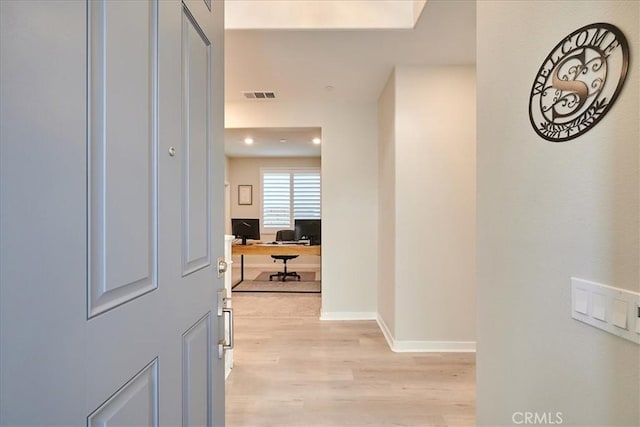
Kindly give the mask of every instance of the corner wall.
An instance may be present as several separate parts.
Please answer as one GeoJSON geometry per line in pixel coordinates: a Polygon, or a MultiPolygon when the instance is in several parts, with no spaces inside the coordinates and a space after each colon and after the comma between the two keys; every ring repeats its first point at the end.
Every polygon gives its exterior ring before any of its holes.
{"type": "Polygon", "coordinates": [[[379,323],[393,351],[475,351],[475,147],[475,66],[412,67],[398,66],[379,99],[379,178],[380,182],[379,225],[379,323]]]}
{"type": "Polygon", "coordinates": [[[377,302],[377,195],[377,128],[375,103],[288,103],[275,101],[233,102],[226,104],[226,127],[322,127],[322,133],[322,262],[322,319],[375,319],[377,302]]]}
{"type": "Polygon", "coordinates": [[[640,346],[571,319],[570,276],[636,291],[640,290],[638,270],[639,111],[640,105],[640,2],[603,1],[556,1],[552,2],[486,1],[477,2],[478,134],[478,292],[477,421],[480,426],[515,425],[515,412],[561,415],[563,426],[640,426],[640,346]],[[630,67],[625,86],[608,114],[586,134],[564,143],[550,143],[537,136],[528,120],[529,95],[536,72],[551,49],[572,31],[594,22],[609,22],[619,27],[627,37],[631,51],[630,67]]]}
{"type": "Polygon", "coordinates": [[[388,335],[387,340],[396,335],[395,321],[396,317],[396,217],[395,176],[396,172],[395,155],[395,117],[396,113],[395,86],[395,75],[392,73],[378,101],[378,135],[379,141],[378,172],[379,176],[378,203],[378,289],[378,320],[384,333],[388,335]]]}
{"type": "Polygon", "coordinates": [[[396,67],[396,288],[396,339],[400,341],[420,341],[434,348],[475,350],[475,233],[475,156],[476,144],[475,121],[475,66],[444,66],[440,67],[396,67]]]}

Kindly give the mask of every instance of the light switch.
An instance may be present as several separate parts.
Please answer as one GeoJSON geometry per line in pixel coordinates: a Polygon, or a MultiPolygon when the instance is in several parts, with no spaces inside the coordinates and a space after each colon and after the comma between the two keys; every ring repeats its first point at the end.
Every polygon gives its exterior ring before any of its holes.
{"type": "Polygon", "coordinates": [[[575,293],[574,308],[575,311],[584,314],[588,314],[588,292],[580,289],[576,289],[575,293]]]}
{"type": "Polygon", "coordinates": [[[573,319],[640,345],[640,293],[578,278],[571,277],[571,302],[567,307],[570,311],[573,319]]]}
{"type": "Polygon", "coordinates": [[[592,317],[598,320],[606,321],[606,296],[595,293],[594,292],[593,297],[592,317]]]}
{"type": "Polygon", "coordinates": [[[627,329],[627,302],[623,300],[618,299],[614,299],[613,302],[612,323],[616,326],[623,329],[627,329]]]}

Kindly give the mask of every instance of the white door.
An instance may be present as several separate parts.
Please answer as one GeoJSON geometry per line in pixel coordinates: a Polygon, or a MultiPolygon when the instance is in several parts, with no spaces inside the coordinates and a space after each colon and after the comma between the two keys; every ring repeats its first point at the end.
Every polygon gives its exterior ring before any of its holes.
{"type": "Polygon", "coordinates": [[[1,1],[0,114],[0,238],[0,425],[224,425],[224,365],[216,350],[224,329],[217,308],[217,292],[225,286],[217,274],[217,258],[223,255],[224,188],[222,150],[222,2],[212,1],[213,12],[204,0],[186,2],[145,0],[119,1],[1,1]]]}

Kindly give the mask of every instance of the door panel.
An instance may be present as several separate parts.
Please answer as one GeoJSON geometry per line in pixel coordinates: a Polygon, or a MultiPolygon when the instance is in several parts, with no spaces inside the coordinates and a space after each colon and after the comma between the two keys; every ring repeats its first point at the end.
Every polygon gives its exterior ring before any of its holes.
{"type": "Polygon", "coordinates": [[[185,150],[183,176],[183,252],[183,276],[211,265],[210,246],[210,162],[210,98],[211,94],[210,85],[211,76],[210,57],[210,43],[201,31],[194,19],[185,7],[183,11],[182,28],[183,118],[183,138],[185,150]]]}
{"type": "Polygon", "coordinates": [[[155,160],[157,149],[157,69],[158,22],[157,3],[153,1],[119,2],[88,2],[88,49],[89,63],[87,79],[90,83],[88,96],[89,158],[89,268],[89,316],[90,318],[157,288],[157,164],[155,160]]]}
{"type": "Polygon", "coordinates": [[[183,383],[182,399],[183,405],[183,426],[198,426],[211,425],[211,413],[212,407],[209,402],[211,401],[211,365],[212,361],[211,324],[211,313],[207,313],[207,315],[201,319],[183,335],[183,383]]]}
{"type": "Polygon", "coordinates": [[[120,389],[93,413],[88,418],[87,425],[91,427],[128,426],[158,426],[158,364],[156,358],[120,389]]]}

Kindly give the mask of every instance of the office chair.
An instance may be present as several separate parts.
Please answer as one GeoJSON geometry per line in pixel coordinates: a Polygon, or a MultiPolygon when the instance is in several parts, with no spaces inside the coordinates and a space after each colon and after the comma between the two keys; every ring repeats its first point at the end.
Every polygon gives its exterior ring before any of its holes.
{"type": "MultiPolygon", "coordinates": [[[[298,257],[298,255],[271,255],[275,263],[277,259],[278,260],[282,260],[284,265],[284,271],[280,272],[270,275],[270,281],[275,277],[282,281],[286,281],[286,277],[295,277],[300,280],[300,275],[296,272],[287,272],[287,261],[298,257]]],[[[276,234],[276,241],[291,241],[295,240],[295,230],[279,230],[276,234]]]]}

